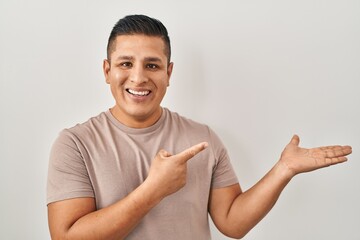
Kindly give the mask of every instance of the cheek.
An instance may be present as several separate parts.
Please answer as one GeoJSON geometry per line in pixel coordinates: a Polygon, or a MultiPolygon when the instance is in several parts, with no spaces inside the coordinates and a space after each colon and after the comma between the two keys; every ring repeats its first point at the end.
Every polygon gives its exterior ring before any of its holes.
{"type": "Polygon", "coordinates": [[[158,83],[159,88],[165,89],[163,90],[166,91],[166,89],[169,85],[169,78],[167,74],[162,74],[158,76],[155,78],[159,80],[158,83]]]}
{"type": "Polygon", "coordinates": [[[166,91],[168,86],[168,81],[167,81],[164,79],[160,81],[156,84],[157,86],[157,90],[163,94],[165,94],[166,91]]]}
{"type": "Polygon", "coordinates": [[[111,77],[110,84],[110,88],[112,93],[114,97],[121,97],[119,96],[123,94],[123,89],[122,87],[126,79],[126,77],[124,77],[124,74],[119,73],[121,72],[112,72],[111,77]]]}
{"type": "Polygon", "coordinates": [[[115,71],[111,73],[111,82],[116,85],[121,85],[125,82],[126,78],[125,74],[121,72],[117,71],[115,71]]]}

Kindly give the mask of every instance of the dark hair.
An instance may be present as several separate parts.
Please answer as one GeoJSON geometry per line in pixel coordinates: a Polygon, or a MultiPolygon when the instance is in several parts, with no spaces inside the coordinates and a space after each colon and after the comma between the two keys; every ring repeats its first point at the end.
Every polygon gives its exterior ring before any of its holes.
{"type": "Polygon", "coordinates": [[[171,52],[170,39],[166,28],[159,20],[143,15],[128,15],[118,21],[113,28],[110,35],[108,40],[107,51],[107,57],[110,61],[110,56],[113,51],[115,47],[114,43],[117,36],[123,35],[127,35],[142,34],[149,36],[157,36],[162,38],[165,44],[165,48],[164,50],[170,63],[171,52]]]}

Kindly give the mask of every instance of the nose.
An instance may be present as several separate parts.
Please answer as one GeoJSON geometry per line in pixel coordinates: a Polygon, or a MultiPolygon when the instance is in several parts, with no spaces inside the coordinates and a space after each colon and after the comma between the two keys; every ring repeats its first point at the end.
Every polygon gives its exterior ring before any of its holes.
{"type": "Polygon", "coordinates": [[[148,82],[148,77],[147,77],[145,72],[142,66],[138,64],[138,65],[133,67],[131,70],[129,78],[130,81],[134,83],[140,84],[146,82],[148,82]]]}

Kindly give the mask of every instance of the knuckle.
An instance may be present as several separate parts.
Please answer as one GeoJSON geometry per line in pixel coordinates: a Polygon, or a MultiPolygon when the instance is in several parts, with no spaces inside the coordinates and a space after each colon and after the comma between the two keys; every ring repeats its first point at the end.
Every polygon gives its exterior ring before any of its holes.
{"type": "Polygon", "coordinates": [[[189,155],[192,157],[196,155],[196,151],[193,149],[189,151],[189,155]]]}

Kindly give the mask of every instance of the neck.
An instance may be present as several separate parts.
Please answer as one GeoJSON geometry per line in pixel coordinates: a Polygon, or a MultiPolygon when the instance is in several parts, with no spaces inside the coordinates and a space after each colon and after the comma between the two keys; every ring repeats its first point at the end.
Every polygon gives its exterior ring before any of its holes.
{"type": "Polygon", "coordinates": [[[126,126],[132,128],[146,128],[151,126],[155,124],[160,118],[162,114],[162,109],[159,105],[159,108],[153,113],[149,116],[143,116],[139,117],[129,116],[121,112],[120,109],[115,106],[110,109],[111,114],[121,123],[126,126]]]}

